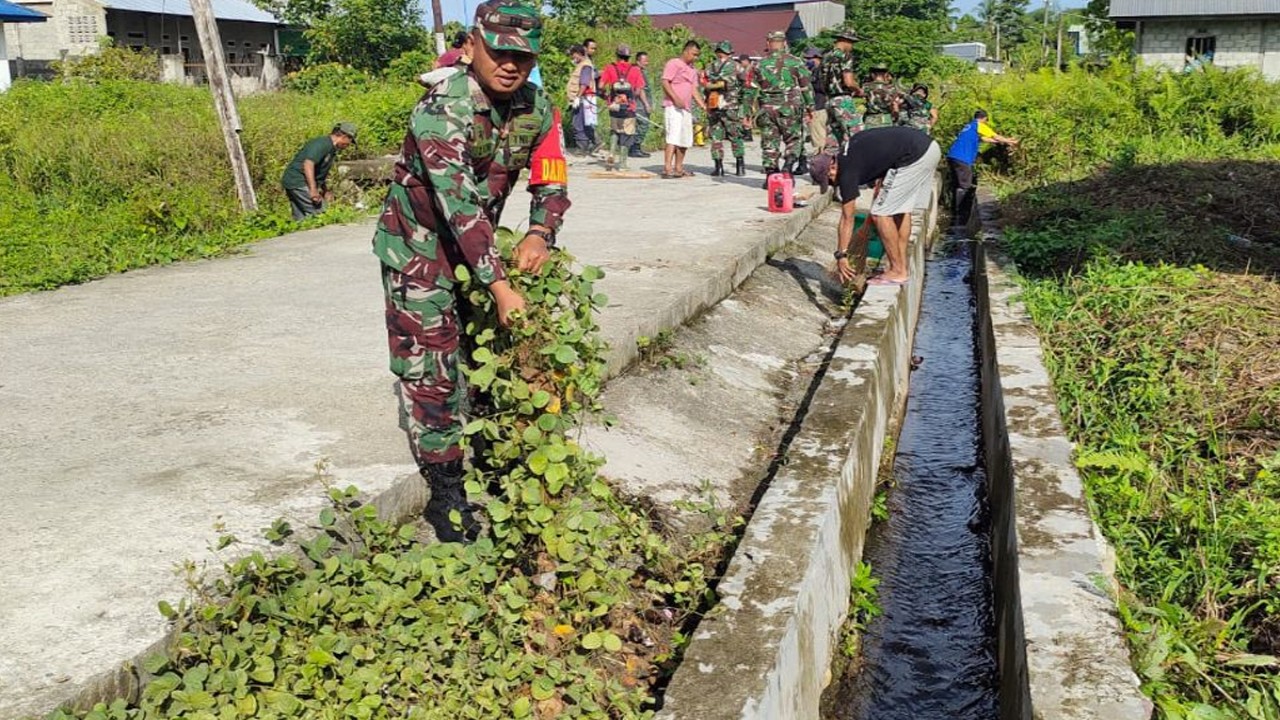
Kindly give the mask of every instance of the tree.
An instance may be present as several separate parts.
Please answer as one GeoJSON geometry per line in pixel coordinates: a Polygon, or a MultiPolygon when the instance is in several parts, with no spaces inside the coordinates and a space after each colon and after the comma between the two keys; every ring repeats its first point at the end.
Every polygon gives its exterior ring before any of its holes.
{"type": "Polygon", "coordinates": [[[990,34],[996,38],[996,59],[1000,59],[1008,48],[1025,42],[1027,35],[1027,19],[1026,10],[1030,0],[984,0],[978,8],[979,16],[990,34]]]}
{"type": "Polygon", "coordinates": [[[404,52],[429,46],[429,34],[421,23],[421,10],[416,0],[334,0],[323,15],[313,19],[305,33],[312,45],[311,60],[323,62],[338,62],[371,72],[381,71],[404,52]]]}
{"type": "Polygon", "coordinates": [[[556,16],[567,23],[594,27],[598,25],[611,26],[619,26],[627,22],[628,18],[642,6],[644,0],[549,0],[548,4],[556,16]]]}
{"type": "Polygon", "coordinates": [[[1132,31],[1119,29],[1109,16],[1110,8],[1110,0],[1089,0],[1084,13],[1086,26],[1090,35],[1093,51],[1104,56],[1128,58],[1132,58],[1134,46],[1134,35],[1132,31]]]}
{"type": "Polygon", "coordinates": [[[848,11],[850,19],[857,24],[900,17],[916,20],[926,20],[941,23],[946,22],[950,14],[951,0],[850,0],[848,11]]]}

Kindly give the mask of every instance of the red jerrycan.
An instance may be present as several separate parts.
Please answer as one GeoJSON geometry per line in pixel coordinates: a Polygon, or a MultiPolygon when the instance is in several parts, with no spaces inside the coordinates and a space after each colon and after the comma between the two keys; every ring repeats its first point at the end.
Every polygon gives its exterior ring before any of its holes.
{"type": "Polygon", "coordinates": [[[789,173],[778,172],[770,174],[767,181],[768,203],[769,212],[782,213],[791,213],[794,205],[794,185],[792,177],[789,173]]]}

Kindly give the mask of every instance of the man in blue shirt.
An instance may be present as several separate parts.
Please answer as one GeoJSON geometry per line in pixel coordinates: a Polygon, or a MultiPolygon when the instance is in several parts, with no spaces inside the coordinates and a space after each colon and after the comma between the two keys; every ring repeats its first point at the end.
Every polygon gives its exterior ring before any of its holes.
{"type": "Polygon", "coordinates": [[[975,112],[973,120],[962,129],[947,152],[947,160],[951,171],[953,206],[955,214],[954,225],[967,225],[970,215],[977,181],[974,166],[984,143],[990,143],[1015,146],[1019,143],[1016,139],[1004,137],[996,133],[987,122],[988,114],[983,109],[975,112]]]}

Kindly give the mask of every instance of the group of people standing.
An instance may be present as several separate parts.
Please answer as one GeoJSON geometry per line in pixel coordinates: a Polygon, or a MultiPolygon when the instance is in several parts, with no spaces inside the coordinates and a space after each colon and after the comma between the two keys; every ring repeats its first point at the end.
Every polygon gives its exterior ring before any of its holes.
{"type": "MultiPolygon", "coordinates": [[[[465,318],[473,312],[468,287],[483,288],[492,296],[498,322],[508,328],[525,308],[525,300],[507,273],[539,273],[549,258],[570,203],[560,112],[530,77],[536,70],[543,29],[540,9],[524,0],[488,0],[477,7],[473,28],[454,39],[455,61],[421,76],[425,92],[412,111],[371,245],[381,267],[390,369],[397,377],[401,424],[431,496],[423,515],[441,541],[474,540],[480,528],[464,486],[463,419],[476,402],[463,377],[471,340],[465,318]],[[526,170],[530,199],[528,227],[507,260],[501,257],[494,238],[503,207],[526,170]]],[[[907,283],[906,247],[912,210],[926,201],[941,154],[929,133],[936,119],[925,87],[897,90],[886,68],[872,68],[869,79],[859,84],[851,51],[857,36],[848,28],[839,31],[835,49],[808,64],[788,52],[784,34],[770,33],[767,53],[756,63],[724,42],[714,45],[715,59],[699,73],[700,44],[691,42],[663,68],[660,84],[667,144],[664,177],[685,177],[684,153],[693,143],[693,107],[706,111],[716,175],[724,175],[724,141],[729,141],[737,176],[745,175],[744,140],[753,127],[760,130],[765,171],[810,169],[819,187],[839,186],[842,210],[835,256],[840,277],[850,281],[854,272],[848,261],[857,198],[865,185],[877,188],[870,214],[889,254],[886,270],[873,284],[907,283]],[[805,154],[802,138],[822,110],[826,133],[811,157],[805,154]]],[[[591,60],[597,45],[590,39],[574,49],[575,65],[568,89],[576,150],[587,153],[599,145],[594,133],[599,108],[608,111],[616,155],[644,156],[637,143],[655,109],[645,54],[620,45],[616,60],[597,75],[591,60]]],[[[298,217],[316,211],[326,199],[326,180],[336,153],[357,139],[354,125],[339,122],[328,136],[314,139],[300,150],[283,179],[298,217]]],[[[953,171],[960,177],[982,142],[1008,142],[977,117],[952,148],[953,171]]]]}

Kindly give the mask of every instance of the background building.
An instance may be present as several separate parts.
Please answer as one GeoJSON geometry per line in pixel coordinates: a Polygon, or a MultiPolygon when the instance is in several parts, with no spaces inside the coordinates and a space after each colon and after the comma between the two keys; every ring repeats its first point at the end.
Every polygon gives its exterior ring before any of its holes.
{"type": "Polygon", "coordinates": [[[1201,63],[1209,63],[1224,68],[1255,67],[1271,80],[1280,80],[1280,0],[1111,0],[1110,17],[1124,27],[1133,29],[1136,39],[1135,53],[1146,63],[1179,70],[1201,63]]]}
{"type": "Polygon", "coordinates": [[[46,22],[48,18],[43,14],[5,0],[0,0],[0,92],[7,90],[11,83],[12,72],[7,54],[7,45],[5,39],[5,24],[25,24],[46,22]]]}
{"type": "MultiPolygon", "coordinates": [[[[203,56],[192,18],[192,11],[187,0],[13,0],[19,4],[49,16],[51,21],[41,25],[6,26],[5,34],[10,54],[26,66],[24,74],[39,74],[51,61],[96,52],[102,35],[113,39],[117,46],[151,50],[163,55],[180,56],[193,72],[202,74],[203,56]]],[[[274,16],[243,0],[211,0],[228,63],[236,74],[246,74],[262,63],[262,55],[276,55],[279,45],[277,33],[281,26],[274,16]]]]}

